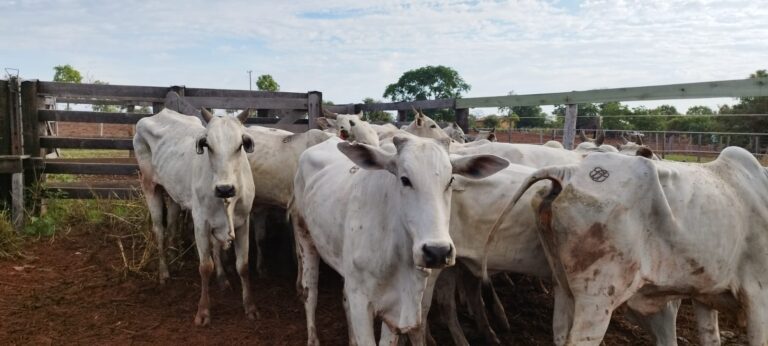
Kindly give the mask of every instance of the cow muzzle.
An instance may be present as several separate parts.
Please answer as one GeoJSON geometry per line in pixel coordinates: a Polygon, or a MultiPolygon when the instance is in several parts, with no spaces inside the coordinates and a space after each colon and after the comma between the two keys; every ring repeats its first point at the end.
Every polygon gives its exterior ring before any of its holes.
{"type": "Polygon", "coordinates": [[[234,185],[228,184],[223,184],[221,185],[216,185],[215,188],[215,196],[219,198],[229,198],[234,197],[236,193],[236,189],[234,185]]]}
{"type": "Polygon", "coordinates": [[[426,268],[441,268],[452,265],[455,260],[455,252],[452,244],[448,243],[449,244],[424,244],[421,249],[422,251],[422,257],[426,268]]]}

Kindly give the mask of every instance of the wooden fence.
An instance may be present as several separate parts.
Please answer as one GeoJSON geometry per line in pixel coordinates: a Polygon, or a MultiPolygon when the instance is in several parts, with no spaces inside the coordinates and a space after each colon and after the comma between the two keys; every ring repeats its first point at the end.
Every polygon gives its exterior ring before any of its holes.
{"type": "Polygon", "coordinates": [[[204,107],[214,109],[255,109],[258,115],[267,116],[249,118],[246,123],[279,128],[295,132],[302,132],[315,127],[315,120],[322,112],[322,94],[318,92],[297,93],[191,88],[181,86],[161,87],[59,83],[12,79],[0,81],[0,204],[11,210],[12,220],[17,229],[22,228],[26,197],[36,199],[54,196],[58,198],[92,198],[96,197],[131,198],[139,194],[135,180],[99,183],[57,183],[43,184],[45,174],[107,175],[136,175],[138,168],[134,158],[116,159],[83,159],[49,158],[54,150],[71,148],[86,149],[109,149],[132,150],[132,138],[107,138],[61,137],[52,135],[49,122],[62,122],[122,124],[134,124],[143,117],[152,115],[133,113],[135,106],[152,106],[152,113],[158,113],[165,105],[166,94],[173,90],[195,108],[204,107]],[[128,112],[122,113],[56,109],[56,103],[80,104],[117,105],[124,107],[128,112]],[[270,112],[280,115],[270,117],[270,112]]]}

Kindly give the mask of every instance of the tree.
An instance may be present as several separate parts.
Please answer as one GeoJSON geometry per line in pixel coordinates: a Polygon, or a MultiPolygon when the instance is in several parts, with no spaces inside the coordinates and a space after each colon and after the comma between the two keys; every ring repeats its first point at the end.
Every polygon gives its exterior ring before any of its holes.
{"type": "Polygon", "coordinates": [[[504,107],[498,109],[501,113],[504,109],[508,117],[517,116],[516,127],[521,128],[529,128],[544,127],[546,120],[546,114],[542,110],[540,106],[515,106],[511,107],[504,107]]]}
{"type": "MultiPolygon", "coordinates": [[[[118,107],[114,105],[102,104],[96,103],[91,106],[93,111],[98,112],[119,112],[119,108],[118,107]]],[[[95,80],[90,83],[94,84],[103,85],[108,85],[109,83],[104,81],[96,80],[95,80]]]]}
{"type": "MultiPolygon", "coordinates": [[[[768,132],[768,116],[745,116],[743,117],[721,117],[717,119],[718,126],[722,132],[746,132],[759,133],[768,132]]],[[[741,97],[738,104],[731,106],[726,105],[720,108],[719,113],[724,114],[768,114],[768,97],[741,97]]],[[[768,71],[764,70],[759,70],[754,73],[750,74],[749,78],[768,78],[768,71]]],[[[738,142],[735,137],[731,144],[738,145],[743,145],[747,142],[746,138],[742,139],[744,143],[738,142]]]]}
{"type": "Polygon", "coordinates": [[[618,130],[630,130],[632,126],[627,115],[631,115],[632,113],[628,106],[624,105],[619,102],[606,102],[598,105],[599,111],[602,116],[601,125],[603,129],[618,130]]]}
{"type": "Polygon", "coordinates": [[[54,67],[55,75],[54,73],[53,81],[57,82],[76,83],[81,83],[83,78],[80,72],[72,67],[71,65],[67,64],[65,65],[59,65],[54,67]]]}
{"type": "Polygon", "coordinates": [[[658,107],[650,110],[642,106],[634,108],[632,111],[633,116],[629,120],[633,129],[644,131],[660,131],[664,129],[667,118],[659,115],[673,115],[678,113],[675,107],[670,105],[662,105],[658,107]]]}
{"type": "Polygon", "coordinates": [[[713,115],[714,111],[710,108],[706,106],[692,106],[687,110],[686,115],[713,115]]]}
{"type": "MultiPolygon", "coordinates": [[[[366,121],[371,122],[381,122],[390,123],[394,121],[390,113],[383,111],[368,111],[363,113],[366,121]]],[[[380,101],[375,100],[372,98],[366,98],[362,100],[364,104],[369,104],[380,103],[380,101]]]]}
{"type": "MultiPolygon", "coordinates": [[[[591,103],[585,104],[577,104],[577,120],[576,129],[596,129],[598,126],[598,117],[600,113],[598,106],[591,103]]],[[[560,119],[564,119],[566,112],[566,105],[554,105],[553,115],[557,116],[560,119]]]]}
{"type": "Polygon", "coordinates": [[[261,91],[267,91],[274,92],[279,91],[280,87],[278,83],[274,80],[272,76],[268,74],[258,76],[256,83],[257,89],[261,91]]]}
{"type": "Polygon", "coordinates": [[[495,115],[488,115],[482,118],[483,123],[483,127],[488,128],[495,128],[499,126],[500,122],[499,117],[495,115]]]}
{"type": "MultiPolygon", "coordinates": [[[[470,90],[471,86],[462,79],[455,69],[441,65],[435,66],[430,65],[405,72],[396,83],[390,84],[386,87],[383,97],[388,98],[396,102],[435,99],[443,99],[460,98],[462,93],[470,90]]],[[[453,111],[449,110],[443,110],[439,111],[429,110],[424,113],[438,120],[448,121],[453,120],[453,111]]]]}

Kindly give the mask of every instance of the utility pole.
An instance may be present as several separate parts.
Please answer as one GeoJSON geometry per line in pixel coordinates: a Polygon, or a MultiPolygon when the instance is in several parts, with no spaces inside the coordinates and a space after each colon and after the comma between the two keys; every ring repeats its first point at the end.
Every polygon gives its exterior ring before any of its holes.
{"type": "Polygon", "coordinates": [[[248,70],[247,72],[249,76],[249,90],[252,91],[252,70],[248,70]]]}

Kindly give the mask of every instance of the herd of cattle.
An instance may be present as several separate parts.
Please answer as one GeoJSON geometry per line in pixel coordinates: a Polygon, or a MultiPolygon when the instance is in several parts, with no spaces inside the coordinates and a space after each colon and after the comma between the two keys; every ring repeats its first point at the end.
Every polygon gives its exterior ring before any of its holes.
{"type": "MultiPolygon", "coordinates": [[[[299,265],[297,287],[304,302],[309,346],[319,344],[315,325],[320,258],[344,278],[343,303],[347,318],[350,344],[375,345],[374,320],[382,321],[379,345],[395,345],[408,339],[415,346],[433,342],[425,320],[433,300],[457,345],[468,345],[457,319],[455,292],[460,286],[479,328],[489,343],[499,343],[485,313],[487,305],[502,327],[510,328],[487,276],[509,271],[552,280],[554,288],[553,340],[556,345],[598,345],[602,341],[613,312],[621,307],[661,345],[677,344],[675,319],[682,298],[692,299],[701,344],[720,344],[717,309],[735,313],[747,327],[749,345],[768,345],[768,172],[749,152],[737,147],[726,148],[715,161],[703,165],[658,160],[648,148],[632,141],[616,148],[588,138],[572,151],[555,142],[539,145],[498,143],[483,139],[470,142],[458,126],[441,127],[421,112],[411,124],[400,129],[390,125],[371,125],[356,115],[329,114],[320,122],[326,129],[295,133],[260,126],[244,127],[247,111],[235,117],[216,117],[204,109],[195,117],[166,109],[137,123],[134,148],[140,169],[141,184],[150,212],[159,252],[159,276],[162,283],[169,278],[164,252],[166,229],[174,229],[180,210],[191,212],[200,264],[201,292],[195,324],[206,325],[210,323],[209,282],[214,270],[220,283],[227,284],[219,255],[233,244],[246,316],[255,318],[257,310],[251,293],[248,262],[250,219],[271,205],[286,208],[292,223],[299,265]]],[[[255,240],[263,239],[264,229],[255,228],[255,240]]]]}

